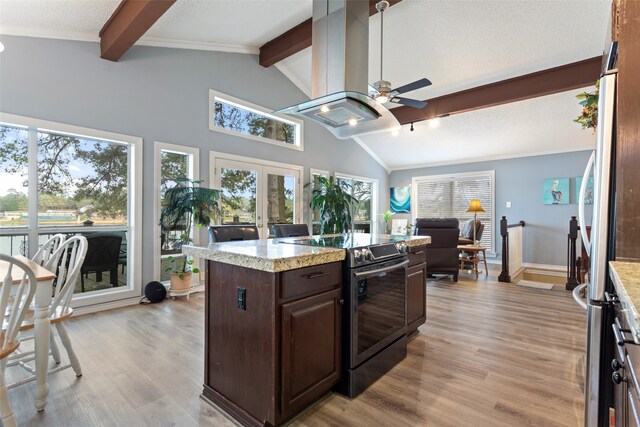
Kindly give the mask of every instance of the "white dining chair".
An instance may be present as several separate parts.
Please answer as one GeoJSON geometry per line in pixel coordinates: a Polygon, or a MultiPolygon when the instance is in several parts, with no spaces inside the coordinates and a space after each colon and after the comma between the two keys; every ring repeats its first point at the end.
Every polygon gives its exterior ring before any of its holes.
{"type": "Polygon", "coordinates": [[[59,233],[54,235],[46,242],[40,247],[36,253],[31,259],[35,262],[41,266],[45,266],[45,264],[50,264],[50,259],[55,265],[56,261],[51,259],[52,255],[56,252],[61,245],[66,239],[66,235],[59,233]]]}
{"type": "MultiPolygon", "coordinates": [[[[73,310],[70,305],[77,279],[88,248],[87,239],[83,236],[74,236],[65,241],[51,257],[49,262],[43,266],[47,269],[56,273],[56,279],[53,298],[50,308],[50,321],[57,331],[61,342],[67,353],[69,360],[68,364],[49,369],[49,374],[72,367],[77,377],[81,377],[82,373],[79,361],[73,350],[69,336],[62,322],[72,316],[73,310]]],[[[27,363],[35,360],[35,351],[19,352],[10,359],[8,366],[19,365],[32,375],[8,385],[8,389],[35,380],[35,369],[27,363]]],[[[27,311],[19,331],[24,332],[34,328],[35,319],[33,307],[30,307],[27,311]]],[[[51,327],[50,336],[50,353],[56,364],[60,365],[61,360],[53,329],[51,327]]],[[[21,339],[26,340],[33,339],[33,335],[21,339]]]]}
{"type": "Polygon", "coordinates": [[[2,267],[0,277],[0,312],[3,316],[3,325],[0,335],[0,418],[5,427],[13,427],[17,424],[9,402],[7,389],[4,374],[9,356],[16,351],[20,343],[18,333],[27,311],[33,299],[36,289],[36,278],[34,272],[22,262],[8,255],[0,254],[0,263],[2,267]],[[14,283],[14,277],[19,277],[18,283],[14,283]]]}

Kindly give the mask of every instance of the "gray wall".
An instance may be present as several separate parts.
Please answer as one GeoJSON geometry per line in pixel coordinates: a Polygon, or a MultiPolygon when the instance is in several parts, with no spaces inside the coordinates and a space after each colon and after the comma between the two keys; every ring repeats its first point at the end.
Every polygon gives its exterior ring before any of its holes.
{"type": "MultiPolygon", "coordinates": [[[[409,185],[412,177],[453,173],[495,170],[495,218],[496,224],[495,239],[498,253],[500,253],[499,219],[505,215],[509,223],[516,223],[520,220],[525,220],[526,226],[523,231],[523,261],[527,263],[565,265],[568,227],[570,217],[578,214],[577,201],[574,196],[575,180],[570,179],[570,205],[542,205],[542,187],[544,178],[571,177],[582,176],[591,151],[581,151],[577,152],[491,161],[397,171],[391,173],[389,182],[391,187],[409,185]],[[511,201],[512,207],[506,208],[506,201],[511,201]]],[[[591,222],[591,209],[589,205],[586,210],[587,223],[591,222]]]]}
{"type": "MultiPolygon", "coordinates": [[[[152,247],[154,228],[152,219],[153,193],[153,141],[200,147],[200,162],[201,178],[209,181],[209,150],[305,166],[305,183],[308,179],[309,167],[379,179],[380,188],[379,211],[384,211],[388,205],[388,176],[385,170],[352,140],[339,140],[315,123],[305,122],[304,153],[298,151],[211,131],[208,126],[208,89],[215,89],[232,96],[269,108],[286,107],[308,98],[274,67],[266,69],[258,65],[257,56],[217,52],[135,46],[117,64],[99,58],[99,45],[94,43],[11,36],[2,35],[5,50],[0,56],[0,111],[9,113],[140,137],[144,138],[143,171],[143,217],[145,221],[143,231],[143,247],[152,247]]],[[[153,254],[146,250],[143,254],[143,284],[152,279],[153,272],[153,254]]]]}

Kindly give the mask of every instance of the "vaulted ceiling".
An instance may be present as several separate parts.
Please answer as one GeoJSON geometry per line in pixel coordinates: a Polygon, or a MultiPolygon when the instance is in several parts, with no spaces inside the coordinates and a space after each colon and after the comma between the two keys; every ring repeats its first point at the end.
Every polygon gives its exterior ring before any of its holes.
{"type": "MultiPolygon", "coordinates": [[[[610,0],[575,1],[571,0],[539,1],[488,0],[474,1],[428,0],[403,0],[385,13],[383,77],[396,86],[427,76],[434,85],[405,95],[421,99],[428,99],[508,78],[601,55],[604,47],[610,0]]],[[[415,123],[415,133],[404,128],[398,135],[382,134],[361,137],[360,141],[389,168],[405,168],[410,166],[470,161],[480,158],[529,155],[537,153],[574,150],[593,146],[595,140],[591,132],[581,130],[571,119],[579,113],[575,97],[576,90],[459,115],[442,119],[438,128],[432,128],[428,122],[415,123]]],[[[257,53],[260,46],[311,16],[312,0],[178,0],[142,38],[139,44],[257,53]]],[[[97,41],[99,31],[121,1],[117,0],[0,0],[0,33],[97,41]]],[[[306,93],[310,95],[311,69],[310,49],[306,49],[275,65],[306,93]]],[[[369,78],[371,82],[379,79],[380,21],[375,14],[370,21],[369,78]]]]}

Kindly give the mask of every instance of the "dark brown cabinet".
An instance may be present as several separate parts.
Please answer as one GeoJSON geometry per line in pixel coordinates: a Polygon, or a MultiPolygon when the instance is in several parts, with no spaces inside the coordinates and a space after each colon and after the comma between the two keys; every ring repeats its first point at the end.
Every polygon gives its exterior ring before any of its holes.
{"type": "Polygon", "coordinates": [[[310,404],[332,387],[340,378],[341,365],[340,340],[341,308],[341,290],[337,289],[282,305],[282,368],[281,373],[282,395],[281,408],[284,417],[310,404]]]}
{"type": "Polygon", "coordinates": [[[417,331],[418,327],[426,321],[426,246],[418,246],[410,248],[409,257],[409,266],[407,271],[406,292],[406,298],[407,336],[417,331]]]}
{"type": "Polygon", "coordinates": [[[205,381],[202,397],[221,407],[242,424],[248,426],[280,425],[330,390],[341,379],[342,265],[338,262],[275,273],[211,261],[208,260],[205,314],[205,381]]]}

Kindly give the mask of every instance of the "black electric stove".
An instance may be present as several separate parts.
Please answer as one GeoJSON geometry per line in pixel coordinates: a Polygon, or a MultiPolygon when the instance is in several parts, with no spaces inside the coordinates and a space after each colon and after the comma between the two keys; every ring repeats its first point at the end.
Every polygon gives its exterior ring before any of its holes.
{"type": "Polygon", "coordinates": [[[404,236],[381,236],[359,233],[328,236],[312,236],[307,238],[285,239],[280,242],[309,246],[339,248],[345,249],[347,253],[343,267],[343,298],[345,302],[343,312],[343,368],[342,379],[337,389],[341,393],[351,398],[356,397],[406,356],[407,348],[406,325],[406,278],[409,248],[404,236]]]}

